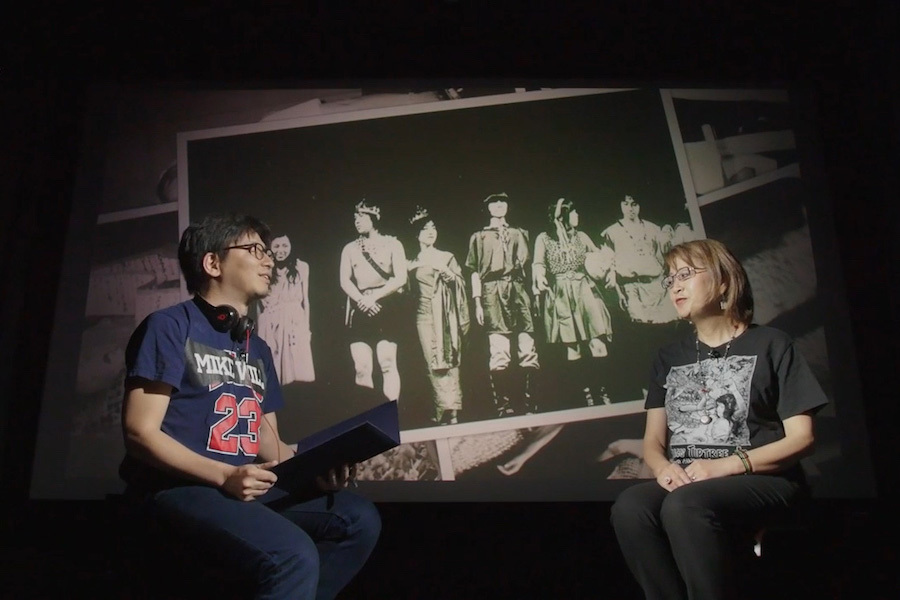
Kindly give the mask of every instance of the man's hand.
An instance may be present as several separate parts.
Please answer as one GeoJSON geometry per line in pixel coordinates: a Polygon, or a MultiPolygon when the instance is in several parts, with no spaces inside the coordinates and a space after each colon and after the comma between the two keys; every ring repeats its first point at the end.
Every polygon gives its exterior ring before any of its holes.
{"type": "Polygon", "coordinates": [[[378,314],[376,313],[380,310],[380,306],[378,303],[378,299],[373,296],[375,295],[365,295],[357,301],[357,306],[359,310],[370,315],[378,314]]]}
{"type": "Polygon", "coordinates": [[[279,462],[274,460],[265,463],[255,464],[249,464],[234,468],[229,474],[221,487],[230,495],[242,501],[252,501],[266,493],[277,480],[277,476],[269,470],[279,462]]]}

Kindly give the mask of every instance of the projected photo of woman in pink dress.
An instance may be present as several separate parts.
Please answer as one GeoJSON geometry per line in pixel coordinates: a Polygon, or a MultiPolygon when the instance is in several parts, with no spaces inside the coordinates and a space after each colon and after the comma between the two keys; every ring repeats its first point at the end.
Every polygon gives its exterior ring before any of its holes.
{"type": "Polygon", "coordinates": [[[309,264],[292,256],[291,241],[287,235],[280,235],[273,238],[271,247],[275,260],[269,295],[261,300],[261,310],[258,320],[259,334],[271,348],[279,381],[283,385],[293,382],[313,382],[315,378],[311,341],[309,295],[309,264]]]}

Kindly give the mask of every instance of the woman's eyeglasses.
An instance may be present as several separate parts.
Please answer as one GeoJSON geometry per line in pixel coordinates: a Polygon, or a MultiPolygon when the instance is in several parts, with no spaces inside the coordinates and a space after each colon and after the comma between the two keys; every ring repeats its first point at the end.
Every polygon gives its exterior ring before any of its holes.
{"type": "Polygon", "coordinates": [[[248,250],[257,260],[263,260],[265,256],[274,260],[274,252],[261,243],[256,242],[254,243],[230,246],[224,248],[223,250],[238,249],[248,250]]]}
{"type": "Polygon", "coordinates": [[[707,269],[696,268],[689,266],[681,268],[673,274],[666,277],[662,280],[662,287],[667,290],[673,286],[676,280],[682,282],[692,278],[695,274],[706,270],[707,269]]]}

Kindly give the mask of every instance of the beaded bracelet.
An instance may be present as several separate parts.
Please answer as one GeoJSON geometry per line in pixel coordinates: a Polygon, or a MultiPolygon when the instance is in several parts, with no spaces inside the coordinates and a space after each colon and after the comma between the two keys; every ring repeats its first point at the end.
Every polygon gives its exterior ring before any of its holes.
{"type": "Polygon", "coordinates": [[[744,475],[749,474],[753,472],[749,457],[746,452],[741,447],[737,447],[735,450],[736,455],[738,456],[742,463],[744,467],[744,475]]]}

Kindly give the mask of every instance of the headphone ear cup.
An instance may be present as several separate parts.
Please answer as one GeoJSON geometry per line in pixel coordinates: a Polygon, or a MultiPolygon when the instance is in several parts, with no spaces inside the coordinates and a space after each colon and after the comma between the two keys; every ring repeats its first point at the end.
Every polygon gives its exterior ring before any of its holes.
{"type": "Polygon", "coordinates": [[[212,316],[211,323],[216,330],[222,332],[228,332],[234,329],[240,320],[240,317],[236,309],[228,305],[222,305],[214,308],[214,312],[212,316]]]}
{"type": "Polygon", "coordinates": [[[255,330],[255,322],[250,318],[245,316],[237,318],[235,324],[230,330],[232,339],[235,341],[244,341],[248,335],[252,335],[255,330]]]}

